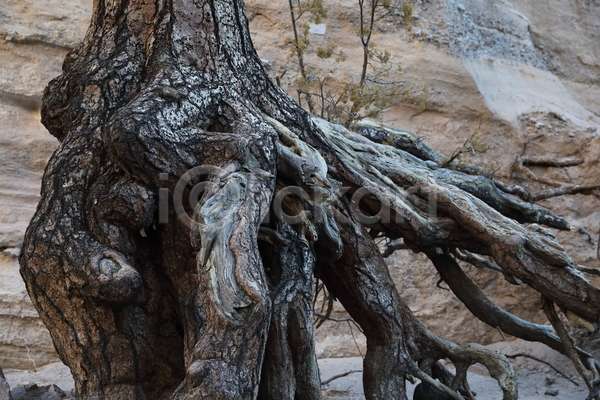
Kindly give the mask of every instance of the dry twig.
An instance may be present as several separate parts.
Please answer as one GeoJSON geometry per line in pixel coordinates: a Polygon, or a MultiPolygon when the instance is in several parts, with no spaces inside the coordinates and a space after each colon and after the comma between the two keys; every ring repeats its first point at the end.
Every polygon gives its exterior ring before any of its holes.
{"type": "Polygon", "coordinates": [[[574,384],[574,385],[579,386],[579,384],[573,379],[561,371],[556,367],[550,363],[537,357],[524,353],[518,353],[511,355],[507,355],[505,354],[506,357],[510,359],[514,359],[518,357],[522,357],[531,359],[538,362],[542,363],[548,366],[554,370],[557,373],[574,384]]]}

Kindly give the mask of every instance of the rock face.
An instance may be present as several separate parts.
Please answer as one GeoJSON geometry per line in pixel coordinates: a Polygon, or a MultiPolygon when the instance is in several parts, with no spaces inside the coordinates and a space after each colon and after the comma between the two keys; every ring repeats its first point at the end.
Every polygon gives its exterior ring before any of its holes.
{"type": "Polygon", "coordinates": [[[6,381],[5,377],[1,368],[0,369],[0,400],[12,400],[12,397],[10,391],[10,387],[6,381]]]}
{"type": "MultiPolygon", "coordinates": [[[[464,159],[485,165],[504,181],[516,180],[534,193],[549,187],[538,182],[528,182],[513,168],[518,157],[581,158],[581,164],[560,168],[545,165],[529,166],[531,171],[544,179],[577,184],[597,184],[600,135],[600,3],[588,0],[536,2],[532,0],[411,0],[413,19],[403,24],[400,12],[384,21],[373,37],[378,49],[388,49],[402,69],[393,79],[403,80],[410,92],[383,115],[384,122],[416,133],[440,152],[450,155],[476,133],[490,150],[464,159]]],[[[6,0],[0,3],[0,140],[0,204],[3,211],[0,216],[0,364],[6,368],[35,368],[56,360],[50,337],[31,306],[20,278],[16,258],[25,228],[37,204],[41,177],[45,163],[59,143],[38,123],[42,91],[48,80],[59,74],[63,57],[84,36],[91,10],[92,0],[6,0]]],[[[402,251],[388,258],[393,276],[403,296],[421,320],[435,332],[460,342],[471,341],[486,343],[500,339],[502,334],[473,318],[451,293],[437,287],[436,271],[421,256],[402,251]]],[[[292,95],[297,95],[292,83],[298,76],[295,61],[288,57],[292,34],[287,2],[247,0],[248,14],[256,48],[271,72],[292,95]]],[[[358,18],[355,0],[328,0],[330,18],[307,36],[313,46],[332,41],[349,57],[340,64],[308,54],[307,61],[315,75],[339,86],[341,80],[355,80],[360,72],[361,51],[355,34],[358,18]]],[[[576,195],[540,202],[568,218],[575,231],[558,235],[578,262],[598,268],[599,200],[594,196],[576,195]]],[[[468,268],[480,287],[503,307],[533,321],[544,322],[533,291],[524,286],[511,286],[499,276],[468,268]]],[[[365,343],[356,328],[328,322],[318,332],[321,356],[358,355],[365,343]]]]}
{"type": "Polygon", "coordinates": [[[76,2],[67,0],[47,2],[9,0],[0,4],[0,55],[2,62],[0,73],[0,117],[3,122],[0,137],[0,146],[3,174],[0,178],[0,203],[8,212],[3,212],[0,218],[0,247],[18,247],[25,229],[36,206],[39,193],[39,182],[46,162],[59,143],[47,133],[39,121],[39,109],[43,90],[48,81],[60,73],[62,61],[67,53],[83,36],[92,9],[89,1],[76,2]]]}
{"type": "Polygon", "coordinates": [[[13,390],[12,393],[13,400],[64,400],[75,399],[69,393],[65,392],[55,385],[38,386],[37,384],[30,384],[18,387],[13,390]]]}

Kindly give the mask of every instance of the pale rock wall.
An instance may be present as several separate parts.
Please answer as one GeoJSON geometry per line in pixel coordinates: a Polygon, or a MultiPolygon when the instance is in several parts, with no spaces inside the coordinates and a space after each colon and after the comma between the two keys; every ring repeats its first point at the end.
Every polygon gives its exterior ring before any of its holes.
{"type": "MultiPolygon", "coordinates": [[[[598,183],[600,96],[600,3],[592,0],[551,0],[542,4],[533,0],[413,0],[415,18],[408,27],[387,21],[374,36],[379,49],[389,49],[404,69],[400,76],[417,96],[422,87],[429,86],[423,111],[418,98],[408,98],[384,115],[384,122],[416,133],[441,153],[450,154],[477,130],[491,149],[474,160],[494,168],[500,176],[510,176],[510,168],[519,154],[578,155],[586,160],[581,166],[562,169],[537,168],[534,172],[573,183],[598,183]]],[[[43,167],[58,143],[39,123],[40,98],[47,81],[60,73],[61,62],[67,52],[83,38],[91,12],[91,0],[5,0],[0,3],[0,170],[0,263],[0,364],[5,368],[32,368],[56,360],[49,336],[32,307],[18,273],[16,257],[27,224],[36,207],[43,167]]],[[[419,318],[435,332],[460,342],[475,341],[486,343],[502,338],[498,332],[473,318],[450,292],[437,288],[437,274],[421,255],[399,251],[387,260],[400,292],[419,318]]],[[[262,58],[269,61],[273,77],[283,74],[282,83],[288,90],[297,76],[295,63],[288,56],[292,35],[286,1],[247,0],[248,13],[255,44],[262,58]]],[[[313,45],[333,40],[349,57],[343,64],[307,57],[317,75],[341,79],[355,79],[359,73],[360,50],[355,32],[358,17],[354,0],[325,0],[330,12],[324,35],[309,35],[313,45]]],[[[544,202],[567,217],[579,231],[558,235],[579,262],[599,267],[597,252],[600,217],[597,198],[580,195],[544,202]]],[[[545,322],[536,304],[538,296],[528,288],[509,286],[501,277],[468,268],[480,286],[501,305],[525,318],[545,322]]],[[[326,323],[318,332],[319,356],[358,355],[354,340],[364,352],[364,338],[345,324],[326,323]]],[[[531,183],[530,190],[539,190],[541,186],[531,183]]]]}
{"type": "Polygon", "coordinates": [[[33,369],[58,359],[49,334],[39,318],[29,299],[19,273],[17,258],[24,232],[39,200],[40,182],[45,165],[58,143],[39,122],[41,99],[44,88],[49,80],[60,74],[62,61],[69,50],[79,42],[85,33],[91,12],[91,2],[71,0],[5,0],[0,3],[0,168],[0,265],[0,365],[5,368],[33,369]]]}

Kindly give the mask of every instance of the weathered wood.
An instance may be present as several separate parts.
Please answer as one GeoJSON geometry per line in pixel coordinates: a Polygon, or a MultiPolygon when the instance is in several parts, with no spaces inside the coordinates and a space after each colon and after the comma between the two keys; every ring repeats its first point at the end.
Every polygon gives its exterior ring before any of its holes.
{"type": "Polygon", "coordinates": [[[405,377],[410,371],[408,360],[411,356],[404,325],[407,308],[399,308],[397,304],[402,302],[395,289],[387,268],[377,248],[361,226],[353,218],[347,204],[343,203],[339,205],[338,222],[344,246],[344,251],[338,260],[332,259],[317,244],[317,276],[324,281],[331,294],[341,302],[350,314],[360,325],[367,339],[367,351],[364,362],[363,377],[366,398],[370,400],[379,399],[402,399],[406,397],[405,377]]]}
{"type": "Polygon", "coordinates": [[[283,221],[277,220],[273,223],[283,235],[294,244],[288,247],[278,247],[263,245],[261,253],[264,261],[271,293],[272,305],[272,313],[258,399],[268,400],[287,399],[317,400],[321,398],[321,385],[316,357],[315,342],[312,323],[313,311],[313,274],[315,258],[311,249],[300,247],[296,232],[283,221]]]}
{"type": "MultiPolygon", "coordinates": [[[[492,257],[490,263],[516,285],[525,282],[578,319],[600,320],[600,291],[584,279],[556,240],[536,223],[566,230],[567,221],[541,208],[512,200],[474,166],[441,168],[444,158],[407,133],[370,125],[356,128],[362,136],[308,115],[269,78],[251,43],[243,0],[95,0],[91,26],[83,43],[66,57],[62,75],[51,82],[43,95],[42,122],[62,142],[49,162],[43,180],[40,204],[27,231],[20,258],[21,272],[33,302],[50,332],[62,360],[72,369],[78,398],[85,400],[237,399],[320,399],[320,387],[314,347],[311,302],[313,269],[361,326],[368,338],[363,383],[367,399],[406,399],[405,379],[416,377],[456,400],[470,393],[465,373],[470,364],[481,361],[498,381],[506,400],[516,399],[517,389],[510,364],[499,354],[473,344],[457,345],[432,334],[416,319],[397,292],[372,234],[403,239],[407,248],[427,253],[454,291],[465,287],[469,292],[461,297],[481,319],[566,352],[561,340],[494,307],[453,262],[451,253],[492,257]],[[458,369],[455,378],[437,362],[448,357],[458,369]]],[[[579,351],[587,369],[597,368],[579,351]]]]}

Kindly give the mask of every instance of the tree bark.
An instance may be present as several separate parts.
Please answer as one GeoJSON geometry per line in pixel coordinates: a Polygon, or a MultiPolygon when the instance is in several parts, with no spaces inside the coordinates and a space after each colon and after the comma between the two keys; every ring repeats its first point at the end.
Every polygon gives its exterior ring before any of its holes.
{"type": "MultiPolygon", "coordinates": [[[[434,335],[419,323],[399,296],[372,236],[402,237],[409,248],[426,253],[440,271],[456,271],[457,287],[470,287],[473,295],[463,297],[477,314],[492,308],[447,259],[454,249],[492,257],[509,281],[528,284],[565,310],[587,320],[600,320],[600,291],[583,279],[558,243],[538,223],[566,230],[566,221],[541,208],[516,202],[475,171],[440,168],[439,155],[422,144],[409,152],[383,143],[381,136],[411,141],[409,136],[373,125],[360,135],[310,116],[269,79],[251,43],[243,0],[95,0],[91,26],[82,44],[66,57],[62,75],[51,82],[43,95],[42,122],[62,142],[48,164],[42,183],[42,199],[28,229],[20,258],[21,272],[33,302],[51,334],[60,357],[72,370],[79,399],[319,399],[320,390],[312,323],[312,273],[321,279],[361,326],[367,337],[364,382],[366,399],[406,399],[405,380],[413,376],[458,400],[469,393],[466,370],[473,362],[482,362],[497,380],[507,400],[518,396],[513,372],[505,358],[478,345],[456,345],[434,335]],[[457,366],[455,378],[436,362],[448,356],[457,366]]],[[[560,351],[562,340],[506,317],[506,326],[515,326],[515,334],[551,343],[560,351]]],[[[590,370],[599,368],[580,352],[590,370]]]]}
{"type": "Polygon", "coordinates": [[[261,253],[267,273],[273,306],[258,399],[292,399],[313,400],[321,398],[321,385],[317,363],[312,321],[313,313],[313,274],[315,259],[312,250],[300,247],[296,234],[290,226],[281,221],[275,221],[275,227],[292,245],[285,247],[277,247],[267,244],[262,245],[261,253]]]}

